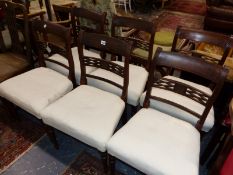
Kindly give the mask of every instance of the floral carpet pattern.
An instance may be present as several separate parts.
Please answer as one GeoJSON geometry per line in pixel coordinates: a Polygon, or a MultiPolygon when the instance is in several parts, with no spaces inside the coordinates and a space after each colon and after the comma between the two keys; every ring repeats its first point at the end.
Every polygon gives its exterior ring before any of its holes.
{"type": "MultiPolygon", "coordinates": [[[[101,160],[100,160],[86,152],[82,152],[71,165],[67,168],[63,174],[64,175],[105,175],[102,164],[101,160]]],[[[124,174],[118,173],[115,174],[118,175],[122,175],[124,174]]]]}
{"type": "Polygon", "coordinates": [[[203,28],[203,19],[205,19],[201,16],[189,14],[182,13],[178,12],[168,11],[163,11],[158,17],[158,21],[159,21],[157,29],[157,31],[164,30],[171,30],[175,31],[177,27],[178,26],[182,26],[190,28],[201,29],[203,28]]]}
{"type": "Polygon", "coordinates": [[[188,13],[200,15],[205,15],[206,9],[206,2],[203,0],[198,0],[200,1],[196,0],[197,1],[189,0],[176,0],[170,4],[168,8],[167,9],[174,11],[176,11],[188,13]]]}
{"type": "Polygon", "coordinates": [[[1,110],[0,112],[0,116],[1,114],[0,121],[0,174],[15,161],[27,151],[33,144],[34,143],[42,137],[44,133],[43,129],[34,122],[33,122],[29,120],[23,119],[20,121],[15,120],[17,119],[13,119],[8,116],[4,116],[1,110]]]}

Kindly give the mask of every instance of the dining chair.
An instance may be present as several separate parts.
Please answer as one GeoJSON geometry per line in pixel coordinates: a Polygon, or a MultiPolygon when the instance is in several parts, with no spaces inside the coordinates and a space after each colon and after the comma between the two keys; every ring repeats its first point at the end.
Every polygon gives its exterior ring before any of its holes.
{"type": "MultiPolygon", "coordinates": [[[[74,61],[74,65],[75,73],[76,84],[80,84],[81,71],[80,67],[80,63],[78,51],[78,42],[77,44],[79,32],[82,30],[90,32],[99,33],[104,33],[104,26],[106,17],[106,13],[98,13],[82,8],[73,7],[71,11],[72,34],[72,49],[71,49],[74,61]],[[89,26],[86,26],[81,23],[80,22],[81,19],[85,19],[93,22],[93,28],[89,28],[89,26]]],[[[68,71],[67,70],[62,68],[60,65],[54,64],[51,62],[46,62],[46,65],[50,68],[59,72],[65,75],[67,75],[68,71]]],[[[95,51],[88,49],[90,48],[84,48],[85,55],[86,54],[90,56],[101,58],[100,53],[94,52],[95,51]]],[[[50,58],[56,61],[60,62],[64,64],[68,64],[66,60],[60,55],[55,55],[57,56],[50,58]]],[[[96,69],[93,67],[87,67],[87,72],[89,73],[96,69]]]]}
{"type": "Polygon", "coordinates": [[[29,23],[26,8],[22,5],[7,1],[0,1],[0,7],[3,11],[5,15],[4,16],[5,19],[3,25],[4,29],[0,30],[0,83],[14,76],[24,72],[28,70],[32,67],[32,63],[31,46],[29,36],[29,23]],[[23,13],[23,17],[20,22],[16,17],[16,9],[20,9],[23,13]]]}
{"type": "MultiPolygon", "coordinates": [[[[146,174],[155,175],[159,174],[180,175],[198,175],[199,173],[200,136],[200,131],[201,131],[207,115],[212,105],[212,102],[216,97],[222,86],[227,72],[225,69],[218,65],[211,64],[199,59],[178,53],[165,52],[158,49],[156,53],[150,68],[148,84],[146,93],[146,97],[143,104],[143,108],[138,112],[121,128],[113,135],[107,144],[107,151],[109,155],[111,174],[114,174],[115,157],[116,158],[128,164],[146,174]],[[206,109],[203,109],[203,115],[198,115],[196,122],[191,124],[185,120],[180,119],[151,107],[155,100],[159,99],[161,95],[165,94],[171,98],[174,91],[180,94],[186,94],[187,97],[192,97],[193,101],[184,101],[190,105],[195,105],[199,107],[196,103],[196,101],[208,104],[206,109]],[[216,83],[216,87],[213,95],[209,97],[210,90],[202,88],[203,91],[197,90],[198,86],[193,86],[193,84],[173,78],[173,80],[170,75],[159,79],[154,74],[158,66],[175,68],[191,72],[191,73],[198,74],[216,83]],[[167,94],[163,89],[168,87],[169,91],[167,94]],[[155,87],[161,91],[154,92],[155,87]]],[[[181,95],[176,95],[177,99],[170,98],[162,101],[169,104],[168,108],[170,108],[172,103],[179,103],[179,99],[181,95]]]]}
{"type": "Polygon", "coordinates": [[[81,68],[81,85],[76,88],[55,102],[44,109],[41,114],[42,119],[44,123],[63,132],[100,151],[105,169],[105,171],[107,166],[106,151],[106,145],[113,133],[124,111],[127,94],[129,67],[129,62],[131,47],[131,45],[121,40],[104,35],[103,34],[89,33],[81,31],[79,38],[79,45],[78,49],[80,58],[81,68]],[[109,61],[86,55],[82,48],[86,46],[109,53],[118,55],[125,56],[124,66],[119,65],[109,61]],[[109,83],[122,90],[120,97],[116,95],[92,86],[88,84],[88,78],[97,79],[109,83]],[[88,66],[104,69],[113,73],[122,78],[123,83],[114,82],[104,77],[89,74],[86,70],[88,66]]]}
{"type": "Polygon", "coordinates": [[[119,16],[115,15],[112,20],[112,30],[111,34],[113,38],[114,37],[120,38],[124,40],[132,41],[133,43],[133,48],[131,56],[131,62],[137,64],[137,65],[141,65],[148,69],[149,65],[152,60],[154,54],[157,47],[154,44],[154,40],[156,28],[156,24],[153,22],[151,22],[136,18],[119,16]],[[126,36],[122,35],[120,36],[114,31],[119,28],[128,28],[133,29],[135,30],[131,34],[126,36]],[[142,31],[145,36],[147,36],[146,39],[139,36],[142,31]]]}
{"type": "Polygon", "coordinates": [[[178,26],[177,28],[171,50],[174,52],[182,52],[187,54],[191,54],[191,55],[200,57],[209,62],[211,62],[217,64],[223,65],[228,55],[231,48],[229,47],[231,47],[229,43],[230,37],[226,35],[214,32],[207,31],[187,28],[178,26]]]}
{"type": "Polygon", "coordinates": [[[45,107],[73,89],[73,86],[75,86],[74,75],[74,65],[71,52],[70,43],[70,30],[60,25],[50,23],[37,20],[32,22],[33,30],[38,52],[39,62],[40,66],[31,70],[14,77],[6,80],[0,84],[0,96],[5,102],[10,102],[31,114],[37,118],[41,120],[40,113],[45,107]],[[56,63],[60,65],[69,70],[68,78],[61,74],[51,69],[45,67],[45,61],[51,61],[54,63],[56,62],[49,57],[57,54],[63,55],[68,61],[69,65],[64,65],[58,62],[56,63]],[[57,45],[47,38],[47,34],[49,34],[52,33],[60,37],[64,40],[64,47],[57,46],[57,45]]]}
{"type": "MultiPolygon", "coordinates": [[[[194,125],[198,124],[198,128],[204,130],[202,131],[208,132],[213,126],[215,121],[213,105],[220,91],[225,79],[221,78],[221,77],[217,71],[218,69],[216,64],[206,64],[204,60],[200,58],[196,57],[192,57],[194,61],[193,62],[185,60],[185,54],[179,56],[180,60],[184,59],[183,63],[187,67],[184,66],[180,68],[171,65],[171,67],[166,69],[166,73],[160,78],[152,88],[151,92],[154,97],[150,102],[151,107],[177,118],[188,121],[194,125]],[[202,85],[179,77],[181,73],[187,73],[192,76],[194,75],[203,79],[208,82],[207,86],[202,85]],[[203,117],[206,120],[198,120],[203,117]],[[198,61],[200,62],[194,60],[202,60],[204,62],[198,61]]],[[[164,52],[164,57],[170,57],[176,59],[177,55],[174,51],[169,54],[164,52]]],[[[145,91],[140,100],[141,106],[143,106],[143,102],[147,93],[145,91]]],[[[227,69],[223,72],[227,75],[227,69]]],[[[159,69],[163,66],[160,66],[156,69],[159,69]]]]}

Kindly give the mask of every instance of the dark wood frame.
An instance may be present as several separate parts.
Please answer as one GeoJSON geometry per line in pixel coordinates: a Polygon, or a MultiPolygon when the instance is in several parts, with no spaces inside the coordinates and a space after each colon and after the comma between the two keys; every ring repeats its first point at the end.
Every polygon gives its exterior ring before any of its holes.
{"type": "MultiPolygon", "coordinates": [[[[177,52],[181,51],[176,48],[176,47],[178,43],[178,38],[185,39],[196,42],[204,42],[210,44],[215,45],[224,49],[224,52],[222,56],[221,60],[216,59],[212,58],[208,59],[206,56],[205,59],[209,62],[215,63],[216,64],[223,65],[230,50],[231,44],[230,46],[229,36],[223,34],[207,31],[195,29],[186,28],[184,27],[178,26],[176,31],[171,51],[173,52],[177,52]]],[[[199,57],[203,56],[202,54],[194,53],[193,52],[193,56],[197,56],[199,57]]]]}
{"type": "MultiPolygon", "coordinates": [[[[172,105],[185,111],[190,113],[199,118],[195,126],[200,132],[202,128],[207,116],[223,85],[228,71],[224,68],[219,65],[208,63],[202,59],[178,53],[170,52],[163,52],[160,47],[156,52],[153,62],[150,67],[147,91],[143,106],[147,108],[150,106],[150,99],[155,99],[172,105]],[[174,69],[187,72],[201,77],[209,81],[210,81],[211,87],[213,91],[213,95],[208,95],[201,91],[188,85],[172,80],[162,78],[160,79],[154,76],[154,72],[159,69],[157,67],[167,67],[169,70],[174,69]],[[194,100],[204,106],[205,108],[201,115],[196,114],[195,112],[171,101],[163,99],[157,97],[152,95],[151,92],[153,87],[160,88],[174,92],[182,95],[194,100]],[[166,84],[164,86],[161,84],[166,84]]],[[[168,71],[166,75],[170,75],[173,71],[168,71]]]]}
{"type": "Polygon", "coordinates": [[[38,55],[39,65],[43,67],[47,67],[45,61],[48,61],[59,65],[67,69],[68,69],[69,73],[68,74],[68,78],[73,82],[74,88],[76,85],[74,69],[74,63],[72,54],[71,49],[71,29],[65,27],[58,24],[55,24],[50,22],[40,21],[37,20],[32,22],[33,34],[38,52],[38,55]],[[65,58],[66,58],[68,62],[68,66],[58,61],[52,60],[48,57],[56,53],[57,53],[61,55],[65,58]],[[58,45],[49,39],[49,34],[51,34],[62,39],[65,44],[62,48],[61,45],[58,45]],[[49,52],[48,50],[49,47],[49,52]]]}
{"type": "Polygon", "coordinates": [[[154,40],[156,28],[156,24],[153,22],[151,22],[140,19],[128,17],[126,17],[114,15],[112,20],[112,24],[111,33],[112,37],[116,37],[121,39],[124,40],[133,42],[133,49],[136,48],[141,48],[147,51],[148,51],[148,57],[146,60],[144,57],[144,59],[136,55],[131,53],[131,62],[136,64],[143,65],[147,70],[152,60],[153,54],[153,50],[154,40]],[[117,36],[115,32],[116,28],[120,28],[118,27],[127,27],[135,30],[131,35],[127,36],[117,36]],[[149,41],[144,41],[138,38],[137,35],[140,31],[146,32],[146,33],[150,34],[150,38],[149,41]]]}

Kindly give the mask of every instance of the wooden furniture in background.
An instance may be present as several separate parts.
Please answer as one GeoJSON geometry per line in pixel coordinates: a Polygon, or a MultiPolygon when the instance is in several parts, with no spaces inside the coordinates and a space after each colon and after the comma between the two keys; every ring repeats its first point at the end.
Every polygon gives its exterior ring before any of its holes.
{"type": "Polygon", "coordinates": [[[4,29],[0,30],[0,83],[14,76],[24,72],[32,67],[32,61],[31,48],[29,36],[29,24],[27,12],[25,6],[15,3],[8,1],[0,1],[0,8],[3,10],[5,19],[3,25],[4,29]],[[19,21],[16,16],[16,12],[19,8],[23,13],[22,17],[19,21]]]}
{"type": "Polygon", "coordinates": [[[188,54],[190,54],[194,56],[201,57],[205,60],[216,64],[223,65],[230,51],[231,46],[230,44],[230,40],[229,36],[222,34],[202,30],[192,29],[187,28],[179,26],[176,31],[172,47],[172,51],[175,52],[182,52],[188,54]],[[205,44],[203,43],[211,45],[216,47],[215,48],[221,51],[219,54],[213,53],[207,48],[201,48],[201,44],[205,44]]]}
{"type": "MultiPolygon", "coordinates": [[[[38,17],[42,20],[44,20],[44,16],[46,12],[45,10],[42,10],[42,5],[41,0],[39,0],[39,3],[38,1],[40,8],[41,9],[32,12],[31,10],[30,12],[30,0],[12,0],[12,2],[19,3],[19,4],[23,4],[26,8],[29,19],[36,18],[38,17]]],[[[20,14],[21,12],[22,11],[17,12],[20,14]]]]}

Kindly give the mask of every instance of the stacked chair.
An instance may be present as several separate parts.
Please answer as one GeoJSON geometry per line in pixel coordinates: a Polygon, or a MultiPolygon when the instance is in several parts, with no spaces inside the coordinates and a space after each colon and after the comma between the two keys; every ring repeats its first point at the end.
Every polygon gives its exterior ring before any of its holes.
{"type": "Polygon", "coordinates": [[[182,175],[180,174],[199,175],[199,170],[200,136],[200,131],[208,129],[204,125],[205,121],[208,120],[208,115],[217,96],[220,91],[227,73],[227,70],[218,65],[208,63],[203,60],[177,53],[163,52],[158,49],[150,68],[148,84],[145,99],[143,103],[143,108],[130,119],[127,124],[117,131],[110,140],[107,145],[107,150],[110,155],[111,172],[114,173],[114,157],[132,166],[146,174],[167,174],[182,175]],[[185,81],[170,75],[171,71],[168,68],[167,76],[160,78],[156,78],[155,73],[156,69],[161,66],[189,72],[207,79],[215,84],[212,92],[209,88],[198,85],[194,83],[185,81]],[[169,109],[173,114],[162,110],[158,110],[153,108],[154,103],[160,103],[164,109],[169,109]],[[184,113],[186,118],[178,118],[174,115],[175,112],[184,113]],[[161,97],[166,95],[166,99],[161,97]],[[193,108],[192,110],[187,108],[193,108]]]}
{"type": "Polygon", "coordinates": [[[11,2],[7,1],[0,1],[0,7],[5,14],[4,30],[0,31],[0,82],[1,82],[21,73],[24,72],[32,67],[32,61],[31,46],[29,36],[29,22],[27,12],[25,6],[11,2]],[[20,9],[23,13],[23,17],[21,21],[16,17],[16,11],[20,9]]]}

